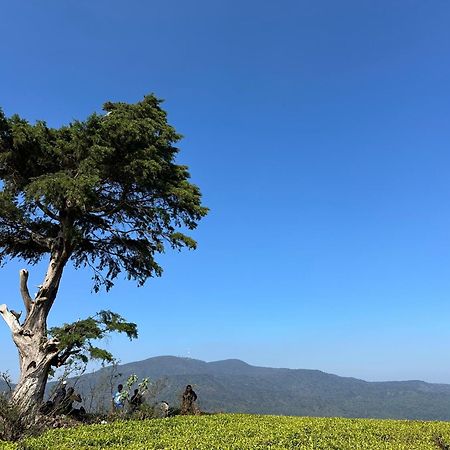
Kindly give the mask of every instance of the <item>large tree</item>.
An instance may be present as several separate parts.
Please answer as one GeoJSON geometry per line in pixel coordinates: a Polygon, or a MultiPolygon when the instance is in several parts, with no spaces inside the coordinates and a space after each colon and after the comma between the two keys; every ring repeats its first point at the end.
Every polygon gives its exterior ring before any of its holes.
{"type": "Polygon", "coordinates": [[[187,166],[176,164],[178,149],[174,146],[181,137],[168,122],[160,100],[149,94],[142,101],[134,104],[108,102],[103,106],[105,114],[93,114],[84,121],[75,121],[60,128],[50,128],[43,120],[32,124],[16,115],[7,118],[0,109],[0,261],[3,265],[12,258],[18,258],[33,266],[44,258],[48,261],[47,269],[36,296],[30,296],[27,286],[28,270],[20,271],[19,286],[24,305],[23,319],[4,304],[0,305],[0,313],[12,332],[12,338],[19,352],[20,378],[13,394],[13,401],[29,414],[34,412],[42,400],[48,375],[52,367],[64,364],[68,357],[86,349],[85,344],[111,330],[124,331],[133,338],[136,329],[114,313],[103,312],[98,316],[53,330],[47,330],[47,318],[56,298],[65,266],[70,262],[77,268],[88,267],[92,272],[93,288],[96,292],[103,287],[108,291],[120,273],[142,285],[149,277],[160,276],[162,271],[155,258],[167,245],[176,249],[195,248],[196,242],[184,233],[194,228],[208,210],[202,206],[199,188],[190,183],[187,166]]]}

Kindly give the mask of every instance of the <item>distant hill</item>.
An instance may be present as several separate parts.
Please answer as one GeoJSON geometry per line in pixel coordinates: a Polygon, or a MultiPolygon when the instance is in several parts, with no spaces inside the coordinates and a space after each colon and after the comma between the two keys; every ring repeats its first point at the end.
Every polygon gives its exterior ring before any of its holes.
{"type": "Polygon", "coordinates": [[[2,380],[0,380],[0,392],[5,392],[9,391],[9,389],[6,383],[2,380]]]}
{"type": "Polygon", "coordinates": [[[139,378],[148,377],[153,381],[164,379],[165,386],[157,395],[157,400],[166,400],[172,405],[178,405],[181,393],[187,384],[192,384],[199,397],[199,405],[202,410],[212,412],[232,412],[311,416],[330,416],[417,419],[424,420],[450,420],[450,385],[425,383],[420,381],[386,382],[368,382],[353,378],[341,377],[315,370],[256,367],[239,360],[228,360],[207,363],[199,360],[167,356],[161,356],[118,366],[119,377],[111,378],[110,369],[106,368],[90,374],[83,375],[77,382],[77,388],[82,394],[88,408],[99,402],[110,403],[110,390],[120,382],[123,383],[130,374],[136,374],[139,378]]]}

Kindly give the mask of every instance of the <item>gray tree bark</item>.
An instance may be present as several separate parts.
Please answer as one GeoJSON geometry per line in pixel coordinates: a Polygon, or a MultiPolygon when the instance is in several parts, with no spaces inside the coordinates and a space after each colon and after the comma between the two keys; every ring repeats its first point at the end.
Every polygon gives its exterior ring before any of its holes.
{"type": "Polygon", "coordinates": [[[11,331],[13,340],[18,350],[20,367],[20,377],[12,395],[12,403],[18,406],[24,417],[35,416],[43,400],[46,383],[51,365],[59,353],[57,341],[48,338],[47,331],[47,318],[57,294],[64,267],[68,259],[68,254],[63,251],[56,251],[51,254],[49,265],[44,280],[34,300],[30,297],[27,285],[28,273],[25,269],[20,271],[20,289],[26,312],[25,320],[21,323],[19,314],[8,309],[6,304],[0,305],[0,313],[11,331]]]}

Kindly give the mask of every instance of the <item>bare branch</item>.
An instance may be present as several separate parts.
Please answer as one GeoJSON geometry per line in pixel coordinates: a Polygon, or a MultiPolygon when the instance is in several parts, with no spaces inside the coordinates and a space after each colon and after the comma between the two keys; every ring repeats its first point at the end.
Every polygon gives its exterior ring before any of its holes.
{"type": "Polygon", "coordinates": [[[29,274],[27,270],[23,269],[21,270],[20,271],[20,290],[27,314],[30,312],[33,304],[32,298],[31,297],[27,286],[28,276],[29,274]]]}
{"type": "Polygon", "coordinates": [[[7,371],[5,372],[0,372],[0,379],[1,379],[7,384],[9,392],[9,394],[11,394],[13,390],[11,377],[10,376],[8,372],[7,371]]]}
{"type": "Polygon", "coordinates": [[[56,356],[52,362],[52,365],[56,367],[60,367],[66,363],[70,356],[76,355],[76,354],[81,352],[81,349],[74,349],[71,347],[69,348],[68,348],[62,353],[56,356]]]}
{"type": "Polygon", "coordinates": [[[52,239],[48,238],[46,238],[43,236],[35,232],[30,231],[31,239],[33,240],[40,245],[50,250],[51,249],[52,239]]]}
{"type": "Polygon", "coordinates": [[[17,334],[21,332],[22,328],[16,316],[10,311],[8,309],[6,304],[1,304],[0,307],[0,313],[13,334],[17,334]]]}
{"type": "Polygon", "coordinates": [[[53,339],[49,339],[43,344],[43,348],[48,352],[59,353],[58,346],[60,343],[61,342],[57,339],[51,338],[53,339]]]}
{"type": "Polygon", "coordinates": [[[52,239],[43,237],[43,236],[37,233],[31,231],[24,227],[25,228],[19,229],[21,230],[17,229],[16,231],[22,231],[27,234],[26,236],[21,239],[16,239],[15,243],[16,242],[20,244],[25,245],[29,244],[30,239],[38,244],[42,247],[51,251],[52,239]]]}
{"type": "Polygon", "coordinates": [[[42,204],[38,201],[36,201],[36,204],[42,212],[46,214],[47,216],[56,221],[59,221],[59,219],[57,215],[52,212],[49,208],[42,204]]]}

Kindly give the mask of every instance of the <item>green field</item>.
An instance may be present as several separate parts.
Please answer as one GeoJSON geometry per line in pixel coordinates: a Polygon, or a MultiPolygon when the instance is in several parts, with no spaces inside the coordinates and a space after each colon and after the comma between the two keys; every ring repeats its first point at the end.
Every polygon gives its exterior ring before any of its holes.
{"type": "Polygon", "coordinates": [[[44,450],[83,449],[159,449],[182,450],[272,449],[371,450],[384,449],[413,450],[417,449],[444,450],[450,449],[450,423],[359,419],[288,417],[222,414],[218,415],[117,422],[105,425],[82,426],[77,428],[53,430],[37,438],[28,439],[20,444],[0,444],[0,449],[44,450]]]}

